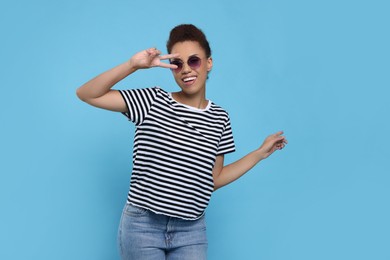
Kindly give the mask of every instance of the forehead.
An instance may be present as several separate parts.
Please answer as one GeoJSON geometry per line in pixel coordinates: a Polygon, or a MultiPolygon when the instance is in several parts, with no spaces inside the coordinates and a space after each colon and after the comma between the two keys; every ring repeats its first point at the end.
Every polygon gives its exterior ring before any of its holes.
{"type": "Polygon", "coordinates": [[[194,41],[186,41],[182,42],[178,42],[174,44],[172,48],[171,53],[177,53],[179,54],[179,58],[186,58],[188,57],[196,54],[201,56],[205,56],[205,52],[198,42],[194,41]]]}

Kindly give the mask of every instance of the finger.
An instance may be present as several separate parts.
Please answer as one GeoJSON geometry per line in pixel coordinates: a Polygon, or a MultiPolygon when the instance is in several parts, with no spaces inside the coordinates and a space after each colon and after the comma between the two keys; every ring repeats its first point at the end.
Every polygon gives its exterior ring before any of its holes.
{"type": "Polygon", "coordinates": [[[173,53],[175,54],[170,54],[162,55],[160,56],[160,60],[164,60],[174,58],[176,58],[180,55],[177,53],[173,53]]]}
{"type": "Polygon", "coordinates": [[[283,134],[285,132],[281,131],[276,132],[274,135],[279,136],[283,134]]]}
{"type": "Polygon", "coordinates": [[[274,138],[275,142],[280,143],[284,143],[285,139],[285,137],[283,136],[275,136],[275,140],[274,138]]]}
{"type": "Polygon", "coordinates": [[[159,67],[172,69],[176,69],[177,67],[177,65],[167,63],[161,62],[160,61],[159,67]]]}
{"type": "Polygon", "coordinates": [[[149,48],[145,50],[148,54],[151,54],[153,52],[153,48],[149,48]]]}
{"type": "Polygon", "coordinates": [[[146,49],[146,52],[151,56],[157,56],[161,54],[161,53],[162,52],[157,49],[153,47],[153,48],[146,49]]]}

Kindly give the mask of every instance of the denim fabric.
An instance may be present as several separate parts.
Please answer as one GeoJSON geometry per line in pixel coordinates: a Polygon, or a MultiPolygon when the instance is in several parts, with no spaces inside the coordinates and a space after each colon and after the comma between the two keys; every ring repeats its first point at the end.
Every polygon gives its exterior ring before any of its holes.
{"type": "Polygon", "coordinates": [[[118,232],[118,241],[121,259],[124,260],[203,260],[207,258],[207,244],[205,217],[195,220],[185,220],[154,213],[146,209],[134,206],[130,204],[126,204],[123,210],[118,232]]]}

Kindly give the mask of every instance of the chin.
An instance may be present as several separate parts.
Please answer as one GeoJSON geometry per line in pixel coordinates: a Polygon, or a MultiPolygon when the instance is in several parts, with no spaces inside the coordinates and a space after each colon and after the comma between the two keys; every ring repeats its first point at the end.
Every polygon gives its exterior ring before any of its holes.
{"type": "Polygon", "coordinates": [[[203,91],[203,88],[195,87],[189,86],[191,87],[185,86],[180,86],[182,92],[186,94],[187,95],[195,95],[203,91]]]}
{"type": "Polygon", "coordinates": [[[205,87],[203,87],[199,86],[199,82],[195,82],[195,84],[189,86],[187,85],[182,84],[178,84],[182,92],[188,95],[194,95],[204,91],[205,87]]]}

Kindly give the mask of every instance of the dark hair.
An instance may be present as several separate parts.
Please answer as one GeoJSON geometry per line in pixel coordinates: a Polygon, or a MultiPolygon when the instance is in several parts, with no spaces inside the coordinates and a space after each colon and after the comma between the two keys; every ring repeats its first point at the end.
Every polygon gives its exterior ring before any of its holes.
{"type": "Polygon", "coordinates": [[[167,49],[168,53],[171,53],[172,48],[175,44],[179,42],[190,41],[194,41],[199,43],[200,45],[204,50],[206,54],[207,58],[211,57],[211,50],[208,42],[205,35],[200,29],[195,26],[191,24],[182,24],[175,27],[171,30],[169,38],[167,42],[167,49]]]}

